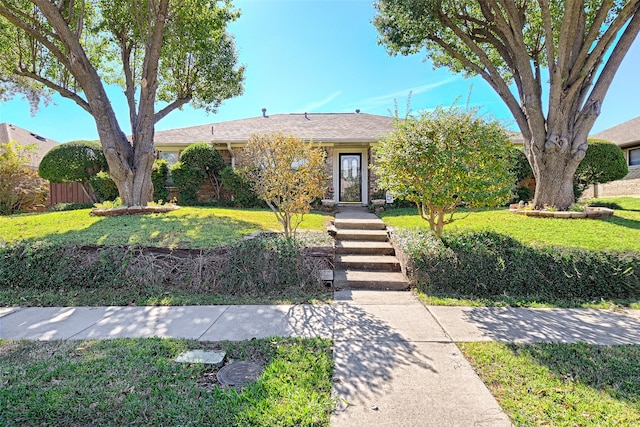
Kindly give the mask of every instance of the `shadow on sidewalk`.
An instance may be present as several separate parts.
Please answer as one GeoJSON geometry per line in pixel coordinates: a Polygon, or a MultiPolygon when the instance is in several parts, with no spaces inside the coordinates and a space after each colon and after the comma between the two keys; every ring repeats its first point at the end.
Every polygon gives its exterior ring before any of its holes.
{"type": "Polygon", "coordinates": [[[546,342],[555,342],[570,343],[581,342],[593,344],[640,344],[640,319],[629,315],[600,310],[584,309],[530,309],[485,307],[471,308],[463,314],[463,319],[474,324],[487,336],[497,341],[523,343],[546,342]]]}

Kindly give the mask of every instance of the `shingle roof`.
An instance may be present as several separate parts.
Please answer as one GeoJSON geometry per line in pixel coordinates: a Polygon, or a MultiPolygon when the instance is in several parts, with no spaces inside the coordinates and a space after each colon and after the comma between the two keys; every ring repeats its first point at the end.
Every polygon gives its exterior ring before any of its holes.
{"type": "Polygon", "coordinates": [[[590,136],[592,138],[607,140],[616,144],[622,148],[632,147],[630,146],[640,145],[640,117],[635,118],[598,133],[590,136]]]}
{"type": "Polygon", "coordinates": [[[394,118],[362,113],[308,113],[306,114],[278,114],[265,117],[263,116],[162,131],[156,131],[155,136],[156,145],[185,144],[196,142],[244,142],[254,133],[275,133],[279,132],[305,139],[311,139],[315,142],[373,142],[393,130],[394,118]]]}
{"type": "Polygon", "coordinates": [[[58,145],[58,142],[51,140],[19,127],[8,123],[0,123],[0,145],[12,141],[16,141],[23,146],[27,146],[32,144],[36,144],[35,155],[30,159],[29,166],[37,169],[43,156],[51,149],[58,145]]]}

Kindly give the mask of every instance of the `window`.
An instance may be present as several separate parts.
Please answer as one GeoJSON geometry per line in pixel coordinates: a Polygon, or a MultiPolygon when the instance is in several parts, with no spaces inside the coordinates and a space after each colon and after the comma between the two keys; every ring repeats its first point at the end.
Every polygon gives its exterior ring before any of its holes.
{"type": "Polygon", "coordinates": [[[629,166],[640,166],[640,148],[636,149],[633,149],[629,150],[629,166]]]}
{"type": "Polygon", "coordinates": [[[179,151],[159,151],[158,154],[158,159],[162,159],[167,161],[169,167],[170,167],[179,161],[180,153],[179,151]]]}

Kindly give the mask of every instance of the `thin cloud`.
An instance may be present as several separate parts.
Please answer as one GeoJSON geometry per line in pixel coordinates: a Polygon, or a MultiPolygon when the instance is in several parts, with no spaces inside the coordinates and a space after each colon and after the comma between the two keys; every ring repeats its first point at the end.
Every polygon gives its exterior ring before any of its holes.
{"type": "Polygon", "coordinates": [[[306,105],[302,110],[306,112],[311,112],[316,110],[328,104],[338,97],[342,94],[342,91],[336,91],[324,99],[320,101],[314,102],[306,105]]]}
{"type": "Polygon", "coordinates": [[[455,81],[457,78],[448,78],[448,79],[438,82],[411,88],[409,88],[380,96],[368,98],[362,101],[362,104],[370,107],[384,105],[388,105],[398,98],[407,96],[411,92],[412,95],[416,95],[421,93],[428,92],[432,90],[455,81]]]}

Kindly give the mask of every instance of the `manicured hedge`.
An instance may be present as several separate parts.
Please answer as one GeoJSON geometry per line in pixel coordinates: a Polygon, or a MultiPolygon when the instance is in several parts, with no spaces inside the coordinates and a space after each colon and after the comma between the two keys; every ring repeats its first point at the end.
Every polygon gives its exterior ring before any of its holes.
{"type": "Polygon", "coordinates": [[[558,247],[528,247],[510,237],[489,231],[446,234],[441,241],[436,240],[427,230],[401,230],[393,237],[409,260],[410,274],[422,292],[469,298],[499,299],[506,297],[531,301],[571,304],[581,301],[640,299],[640,254],[558,247]]]}

